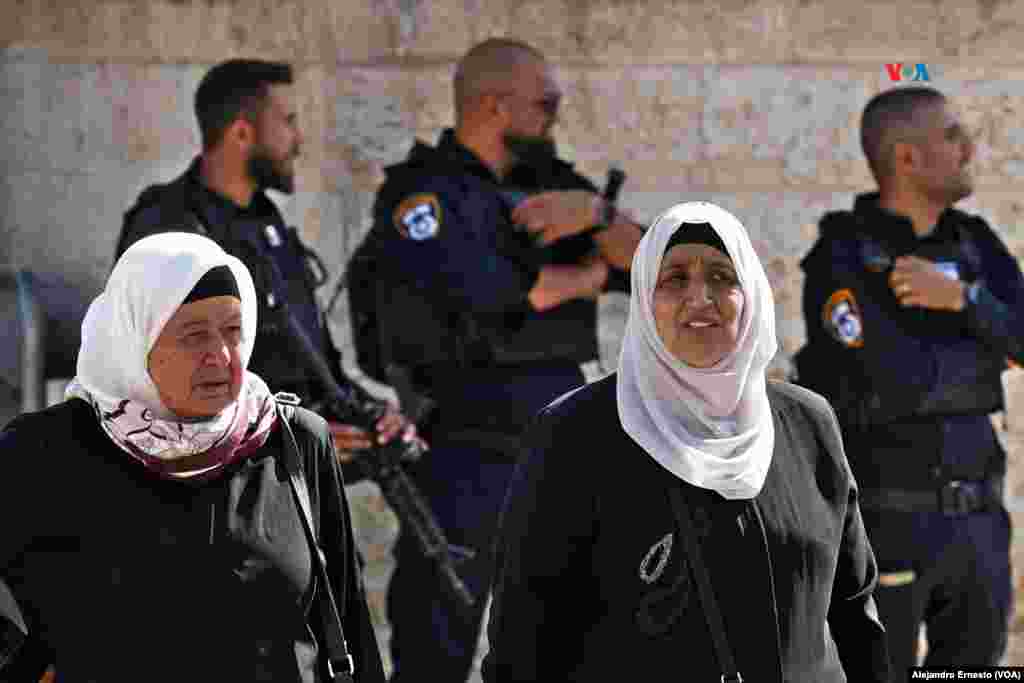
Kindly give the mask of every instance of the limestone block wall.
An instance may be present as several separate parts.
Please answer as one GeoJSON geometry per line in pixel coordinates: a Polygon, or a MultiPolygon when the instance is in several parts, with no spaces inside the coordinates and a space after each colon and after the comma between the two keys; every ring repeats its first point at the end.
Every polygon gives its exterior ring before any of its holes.
{"type": "MultiPolygon", "coordinates": [[[[563,153],[600,184],[611,161],[621,163],[628,174],[622,202],[646,221],[679,200],[704,199],[720,203],[745,220],[775,288],[781,351],[772,371],[783,375],[803,339],[798,262],[816,235],[816,220],[827,210],[849,206],[854,193],[872,188],[856,135],[860,111],[870,96],[891,86],[885,62],[926,63],[933,85],[953,97],[976,135],[978,192],[962,206],[985,215],[1017,256],[1023,255],[1024,101],[1024,2],[1015,0],[448,0],[0,0],[0,265],[58,272],[90,294],[98,291],[109,268],[122,213],[144,185],[179,174],[199,148],[191,100],[202,73],[218,60],[238,56],[289,60],[299,69],[300,122],[307,137],[294,196],[276,195],[286,215],[322,254],[332,274],[323,298],[333,290],[348,255],[369,226],[369,209],[384,166],[401,159],[417,136],[432,141],[452,119],[451,75],[455,60],[475,42],[497,34],[522,38],[542,49],[557,66],[566,94],[557,135],[563,153]]],[[[370,560],[368,579],[383,641],[387,639],[381,600],[390,570],[388,550],[398,526],[372,487],[355,486],[358,529],[370,560]]],[[[1010,505],[1017,525],[1024,530],[1024,382],[1008,374],[1011,399],[1005,440],[1011,455],[1010,505]]],[[[614,367],[625,311],[624,299],[608,296],[602,303],[602,346],[606,370],[614,367]]],[[[331,321],[351,363],[344,296],[331,321]]],[[[1015,633],[1009,660],[1024,665],[1024,639],[1015,633]]],[[[1024,536],[1016,532],[1013,551],[1023,560],[1024,536]]]]}

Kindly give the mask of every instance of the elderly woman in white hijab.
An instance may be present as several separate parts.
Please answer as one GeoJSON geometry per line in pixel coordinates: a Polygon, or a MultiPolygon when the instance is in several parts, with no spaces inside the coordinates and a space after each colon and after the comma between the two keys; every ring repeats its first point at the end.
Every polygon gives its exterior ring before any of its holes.
{"type": "Polygon", "coordinates": [[[823,398],[790,384],[767,382],[765,371],[777,348],[771,288],[743,227],[735,217],[713,204],[696,202],[677,205],[658,218],[645,235],[632,262],[632,297],[618,373],[565,395],[542,412],[529,435],[530,450],[511,485],[503,518],[484,678],[489,683],[520,681],[668,680],[822,683],[887,681],[888,666],[883,633],[872,599],[877,570],[861,521],[856,491],[833,413],[823,398]]]}
{"type": "Polygon", "coordinates": [[[76,377],[62,404],[14,419],[0,435],[0,456],[5,464],[0,493],[0,680],[37,681],[42,669],[55,664],[59,681],[294,681],[384,681],[384,675],[362,588],[341,476],[325,421],[309,411],[277,399],[259,377],[246,371],[256,329],[256,297],[246,266],[203,236],[169,232],[141,240],[124,253],[86,315],[76,377]],[[343,678],[351,660],[355,676],[343,678]]]}

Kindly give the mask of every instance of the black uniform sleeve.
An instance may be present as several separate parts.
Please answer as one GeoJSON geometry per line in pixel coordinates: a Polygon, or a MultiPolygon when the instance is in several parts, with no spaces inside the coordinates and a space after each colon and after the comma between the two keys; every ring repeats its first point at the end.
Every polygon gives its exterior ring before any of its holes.
{"type": "Polygon", "coordinates": [[[851,419],[862,426],[881,424],[907,417],[949,413],[988,413],[995,409],[998,398],[989,389],[1003,362],[986,346],[969,337],[954,339],[927,339],[915,333],[913,317],[921,312],[901,308],[890,290],[884,273],[873,273],[849,265],[857,261],[846,253],[840,241],[819,245],[805,263],[806,275],[803,300],[809,347],[813,347],[820,358],[813,371],[835,377],[801,377],[801,382],[813,388],[831,386],[832,390],[821,389],[848,423],[851,419]]]}
{"type": "Polygon", "coordinates": [[[998,352],[1018,363],[1024,363],[1024,277],[1016,260],[1008,251],[996,234],[982,221],[978,219],[974,235],[976,242],[983,251],[983,272],[975,302],[968,301],[966,309],[969,328],[976,336],[998,352]]]}
{"type": "Polygon", "coordinates": [[[333,442],[324,426],[321,442],[320,459],[318,470],[320,474],[320,534],[335,597],[342,616],[345,637],[351,654],[355,661],[355,680],[361,683],[386,681],[374,628],[370,618],[353,531],[350,510],[333,442]]]}
{"type": "Polygon", "coordinates": [[[115,249],[114,262],[134,243],[150,235],[173,231],[202,234],[203,227],[183,205],[175,216],[170,216],[160,202],[154,200],[154,192],[163,191],[158,188],[151,188],[143,192],[135,206],[126,213],[121,232],[115,249]]]}
{"type": "Polygon", "coordinates": [[[487,683],[505,683],[546,680],[566,680],[581,657],[582,636],[588,628],[587,609],[594,599],[586,594],[587,579],[592,573],[590,557],[595,515],[595,498],[579,473],[575,449],[551,437],[550,415],[543,412],[528,437],[529,454],[517,467],[508,492],[502,517],[496,556],[496,579],[488,629],[490,650],[483,663],[482,676],[487,683]]]}
{"type": "Polygon", "coordinates": [[[528,295],[538,278],[538,269],[526,259],[520,259],[503,246],[507,237],[501,233],[511,229],[501,211],[501,200],[488,201],[472,197],[446,177],[425,175],[414,182],[405,180],[383,187],[375,208],[374,231],[382,239],[388,268],[440,299],[448,301],[453,310],[463,309],[478,313],[504,313],[524,310],[529,306],[528,295]]]}

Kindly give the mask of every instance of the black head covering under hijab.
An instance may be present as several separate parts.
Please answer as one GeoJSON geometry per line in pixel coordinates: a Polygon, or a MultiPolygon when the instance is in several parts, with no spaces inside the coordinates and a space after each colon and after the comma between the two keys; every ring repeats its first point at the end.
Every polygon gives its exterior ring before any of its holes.
{"type": "Polygon", "coordinates": [[[207,298],[219,296],[232,296],[242,300],[235,277],[228,265],[221,265],[213,268],[206,272],[200,279],[185,299],[182,305],[207,298]]]}
{"type": "Polygon", "coordinates": [[[726,257],[731,258],[725,244],[709,222],[691,223],[683,222],[671,236],[665,248],[665,252],[677,245],[691,243],[708,245],[720,250],[726,257]]]}

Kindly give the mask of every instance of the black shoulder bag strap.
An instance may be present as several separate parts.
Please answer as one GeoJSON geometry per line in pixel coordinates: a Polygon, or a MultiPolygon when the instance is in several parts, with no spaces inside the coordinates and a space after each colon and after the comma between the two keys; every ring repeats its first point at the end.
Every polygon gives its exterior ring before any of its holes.
{"type": "Polygon", "coordinates": [[[671,505],[680,528],[679,533],[683,538],[697,584],[698,591],[718,661],[723,672],[721,678],[721,683],[743,683],[743,679],[737,669],[725,631],[724,625],[706,566],[704,562],[699,538],[689,509],[678,486],[670,486],[669,491],[671,505]]]}
{"type": "Polygon", "coordinates": [[[355,667],[344,636],[342,623],[326,569],[325,559],[316,541],[312,511],[297,442],[289,420],[294,414],[293,406],[283,403],[275,398],[278,414],[286,439],[283,449],[283,461],[288,474],[291,491],[297,505],[310,549],[311,561],[315,567],[316,575],[322,587],[317,604],[322,618],[324,635],[326,642],[327,668],[331,683],[353,683],[355,667]]]}

